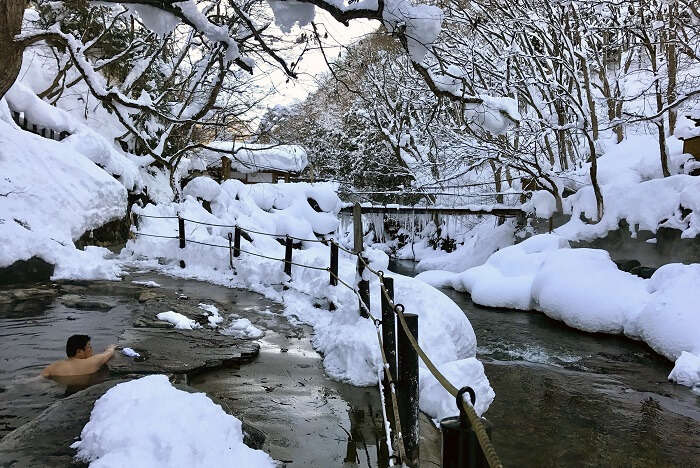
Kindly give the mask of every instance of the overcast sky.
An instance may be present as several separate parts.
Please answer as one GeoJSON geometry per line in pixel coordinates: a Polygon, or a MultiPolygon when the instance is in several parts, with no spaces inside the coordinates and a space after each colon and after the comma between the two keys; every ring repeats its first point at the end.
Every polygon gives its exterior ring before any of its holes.
{"type": "MultiPolygon", "coordinates": [[[[266,106],[285,105],[302,100],[316,87],[316,77],[328,72],[328,67],[319,48],[315,48],[306,51],[302,60],[296,68],[300,78],[288,80],[283,71],[276,69],[271,72],[271,79],[278,92],[264,101],[266,106]]],[[[323,39],[323,47],[330,63],[337,60],[340,54],[344,53],[344,48],[359,40],[363,37],[376,31],[380,24],[377,20],[355,20],[347,27],[333,19],[328,13],[323,10],[316,9],[315,22],[323,39]],[[323,38],[326,31],[328,32],[328,38],[323,38]]],[[[313,28],[309,25],[302,29],[297,26],[294,27],[290,34],[284,35],[290,41],[300,36],[304,30],[313,35],[313,28]]],[[[295,59],[303,49],[301,45],[288,58],[295,59]]],[[[259,71],[270,73],[270,68],[266,67],[259,71]]],[[[311,40],[308,44],[312,45],[316,42],[311,40]]],[[[278,29],[277,34],[283,35],[278,29]]]]}

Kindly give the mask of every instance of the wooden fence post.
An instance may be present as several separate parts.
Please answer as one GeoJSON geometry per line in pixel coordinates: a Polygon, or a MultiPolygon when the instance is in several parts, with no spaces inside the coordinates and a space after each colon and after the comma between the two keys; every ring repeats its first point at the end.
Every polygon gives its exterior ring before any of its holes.
{"type": "MultiPolygon", "coordinates": [[[[185,232],[185,225],[184,220],[178,213],[178,221],[179,241],[179,245],[180,249],[184,249],[186,245],[185,232]]],[[[185,262],[181,258],[180,263],[180,267],[185,269],[185,262]]]]}
{"type": "Polygon", "coordinates": [[[233,256],[236,257],[240,256],[240,251],[241,233],[241,229],[237,226],[236,225],[234,232],[234,245],[233,256]]]}
{"type": "MultiPolygon", "coordinates": [[[[397,393],[402,435],[407,459],[402,461],[409,467],[415,468],[419,466],[419,425],[418,376],[418,355],[411,343],[403,327],[399,323],[398,330],[398,346],[397,359],[399,379],[399,389],[397,393]]],[[[405,313],[404,317],[409,330],[418,341],[418,315],[405,313]]]]}
{"type": "Polygon", "coordinates": [[[233,251],[232,242],[233,238],[232,233],[229,232],[228,234],[229,252],[230,266],[232,270],[233,268],[233,251]]]}
{"type": "Polygon", "coordinates": [[[369,314],[368,313],[370,309],[370,285],[369,281],[365,280],[361,280],[358,284],[359,293],[360,299],[360,315],[364,318],[368,318],[369,314]],[[363,303],[366,307],[366,311],[362,306],[363,303]]]}
{"type": "MultiPolygon", "coordinates": [[[[397,377],[396,344],[396,326],[394,310],[391,303],[394,298],[394,289],[393,278],[387,277],[382,277],[383,286],[386,290],[386,296],[382,291],[381,295],[382,313],[382,341],[385,355],[389,367],[388,371],[395,380],[397,377]]],[[[392,434],[396,434],[395,419],[393,416],[393,406],[391,396],[391,387],[386,373],[382,384],[385,401],[385,409],[387,417],[390,423],[392,434]]]]}
{"type": "Polygon", "coordinates": [[[354,248],[354,252],[359,255],[363,250],[363,230],[362,221],[361,206],[358,202],[354,202],[353,208],[354,248]]]}
{"type": "Polygon", "coordinates": [[[284,269],[285,273],[291,277],[292,263],[292,240],[290,237],[286,237],[285,246],[285,262],[284,269]]]}
{"type": "Polygon", "coordinates": [[[338,256],[339,252],[338,245],[335,241],[331,239],[330,244],[330,285],[337,286],[338,282],[338,256]]]}
{"type": "Polygon", "coordinates": [[[222,182],[231,178],[231,160],[230,158],[226,156],[222,156],[221,159],[222,166],[222,170],[221,174],[222,182]]]}

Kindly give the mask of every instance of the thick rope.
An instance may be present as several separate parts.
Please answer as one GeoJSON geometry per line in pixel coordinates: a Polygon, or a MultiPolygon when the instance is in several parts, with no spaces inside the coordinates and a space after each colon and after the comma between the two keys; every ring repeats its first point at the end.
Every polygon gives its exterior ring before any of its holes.
{"type": "MultiPolygon", "coordinates": [[[[491,468],[504,468],[489,438],[481,419],[476,413],[474,408],[463,400],[461,403],[482,448],[485,456],[491,468]]],[[[458,393],[458,389],[448,381],[440,371],[435,366],[418,344],[408,327],[403,314],[403,305],[397,304],[394,309],[407,336],[411,344],[435,378],[454,398],[458,393]]]]}

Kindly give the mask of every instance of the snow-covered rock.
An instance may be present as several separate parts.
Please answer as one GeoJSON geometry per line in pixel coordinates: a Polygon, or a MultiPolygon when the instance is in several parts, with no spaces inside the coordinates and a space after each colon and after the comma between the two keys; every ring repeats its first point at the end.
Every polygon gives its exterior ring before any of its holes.
{"type": "Polygon", "coordinates": [[[77,459],[88,463],[94,468],[121,467],[143,468],[164,467],[177,468],[230,466],[233,460],[237,466],[262,467],[275,467],[274,461],[265,453],[248,447],[243,443],[242,423],[238,419],[224,412],[221,406],[215,404],[203,393],[190,393],[174,388],[165,375],[152,375],[116,385],[96,401],[89,420],[83,429],[79,440],[70,447],[77,448],[77,459]]]}
{"type": "Polygon", "coordinates": [[[156,319],[171,323],[175,328],[180,329],[193,330],[191,329],[202,328],[196,321],[189,318],[179,313],[172,311],[168,311],[160,313],[156,315],[156,319]]]}

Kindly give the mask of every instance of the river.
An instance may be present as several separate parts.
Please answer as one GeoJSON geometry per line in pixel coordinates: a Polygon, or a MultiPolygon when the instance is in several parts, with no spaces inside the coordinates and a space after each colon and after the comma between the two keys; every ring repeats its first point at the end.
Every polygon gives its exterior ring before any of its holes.
{"type": "MultiPolygon", "coordinates": [[[[442,289],[463,311],[473,326],[477,339],[477,356],[484,364],[487,376],[496,394],[495,400],[485,415],[493,425],[493,442],[505,466],[620,466],[631,467],[700,466],[700,397],[687,388],[666,381],[673,363],[653,352],[647,345],[619,336],[585,333],[567,327],[539,313],[479,307],[467,295],[448,289],[442,289]]],[[[390,270],[409,276],[415,276],[415,262],[391,261],[390,270]]]]}

